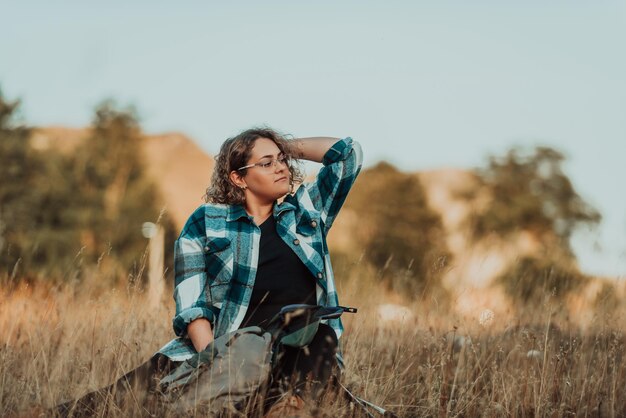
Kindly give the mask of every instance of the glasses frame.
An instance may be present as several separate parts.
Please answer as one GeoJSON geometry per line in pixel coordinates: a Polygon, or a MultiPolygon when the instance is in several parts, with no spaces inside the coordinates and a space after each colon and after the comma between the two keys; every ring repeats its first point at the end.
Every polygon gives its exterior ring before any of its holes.
{"type": "Polygon", "coordinates": [[[255,167],[259,167],[263,169],[274,169],[279,162],[286,167],[290,166],[289,165],[289,157],[285,155],[281,155],[281,156],[277,158],[273,158],[269,161],[270,166],[266,167],[262,167],[269,162],[260,162],[247,165],[239,168],[234,171],[240,171],[246,169],[255,167]]]}

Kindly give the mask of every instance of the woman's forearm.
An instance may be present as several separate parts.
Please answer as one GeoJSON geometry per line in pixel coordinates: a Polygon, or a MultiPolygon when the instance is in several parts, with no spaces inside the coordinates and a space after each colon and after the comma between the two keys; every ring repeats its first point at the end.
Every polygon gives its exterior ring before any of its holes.
{"type": "Polygon", "coordinates": [[[213,334],[210,322],[205,318],[199,318],[194,320],[188,324],[187,331],[188,335],[192,342],[197,352],[203,351],[207,346],[207,345],[213,341],[213,334]]]}
{"type": "Polygon", "coordinates": [[[316,162],[321,163],[325,154],[340,138],[324,137],[310,137],[308,138],[299,138],[294,140],[295,157],[298,159],[303,159],[316,162]]]}

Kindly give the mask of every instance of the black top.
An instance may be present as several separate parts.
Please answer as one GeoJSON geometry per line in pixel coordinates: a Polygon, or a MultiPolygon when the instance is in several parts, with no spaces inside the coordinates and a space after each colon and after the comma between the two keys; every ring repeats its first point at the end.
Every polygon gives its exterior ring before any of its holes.
{"type": "Polygon", "coordinates": [[[313,275],[290,247],[281,239],[276,230],[276,222],[272,215],[260,225],[261,232],[258,264],[255,282],[249,306],[241,326],[263,325],[273,317],[284,305],[300,303],[316,304],[316,281],[313,275]]]}

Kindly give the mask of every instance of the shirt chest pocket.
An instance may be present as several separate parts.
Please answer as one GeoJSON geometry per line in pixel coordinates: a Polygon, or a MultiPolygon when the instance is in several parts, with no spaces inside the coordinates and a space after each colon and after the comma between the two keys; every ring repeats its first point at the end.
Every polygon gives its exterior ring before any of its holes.
{"type": "Polygon", "coordinates": [[[206,271],[209,285],[211,289],[212,298],[220,300],[219,295],[224,293],[227,289],[233,274],[234,255],[230,240],[226,238],[213,238],[207,240],[204,251],[206,271]]]}
{"type": "Polygon", "coordinates": [[[297,234],[307,237],[313,236],[319,231],[321,230],[319,226],[319,212],[304,212],[298,221],[296,226],[296,230],[297,234]]]}

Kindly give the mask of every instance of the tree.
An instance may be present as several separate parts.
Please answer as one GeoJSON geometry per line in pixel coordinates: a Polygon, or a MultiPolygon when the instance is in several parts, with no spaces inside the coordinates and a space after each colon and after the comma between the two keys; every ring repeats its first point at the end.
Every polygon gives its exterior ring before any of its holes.
{"type": "MultiPolygon", "coordinates": [[[[146,246],[145,240],[141,234],[141,224],[146,221],[157,221],[160,217],[158,198],[154,184],[147,176],[141,155],[141,132],[135,111],[131,108],[120,109],[111,101],[105,101],[97,107],[92,125],[92,133],[75,152],[72,178],[75,182],[75,190],[81,201],[74,216],[80,219],[80,238],[83,248],[92,261],[104,254],[109,254],[113,260],[118,261],[121,271],[127,271],[135,266],[146,246]]],[[[165,215],[161,220],[167,230],[173,230],[170,220],[165,215]]]]}
{"type": "Polygon", "coordinates": [[[7,101],[0,90],[0,262],[3,270],[10,271],[21,261],[20,256],[28,238],[28,231],[25,227],[28,223],[28,215],[32,210],[32,206],[35,197],[32,189],[36,181],[37,173],[36,158],[33,154],[29,145],[30,129],[24,125],[18,115],[20,100],[7,101]]]}
{"type": "Polygon", "coordinates": [[[571,250],[569,241],[572,233],[577,226],[583,223],[594,225],[600,221],[601,215],[577,193],[568,177],[563,172],[560,166],[565,157],[559,152],[549,147],[538,147],[529,155],[525,155],[517,148],[512,149],[503,157],[490,157],[488,166],[477,171],[484,187],[488,189],[493,198],[486,209],[475,214],[471,220],[474,237],[480,237],[492,233],[505,235],[517,230],[526,230],[534,232],[540,236],[549,233],[557,237],[561,247],[571,254],[571,250]]]}
{"type": "Polygon", "coordinates": [[[424,191],[418,178],[414,175],[401,172],[390,164],[382,162],[372,168],[362,171],[346,202],[346,207],[357,213],[361,230],[359,238],[366,260],[379,270],[381,276],[393,289],[413,295],[420,293],[430,286],[438,286],[443,269],[448,264],[450,255],[445,246],[443,228],[439,216],[428,207],[424,191]]]}
{"type": "Polygon", "coordinates": [[[17,270],[20,278],[39,276],[48,279],[80,276],[83,265],[93,265],[104,257],[117,277],[125,276],[133,267],[137,272],[138,262],[146,250],[146,241],[141,234],[142,222],[160,220],[169,238],[173,235],[173,225],[166,215],[161,218],[156,189],[145,173],[140,152],[141,131],[134,111],[130,109],[119,109],[110,101],[97,106],[90,136],[84,139],[71,154],[63,154],[52,148],[41,151],[30,147],[31,130],[18,119],[19,101],[7,102],[0,93],[0,270],[5,276],[17,270]]]}

